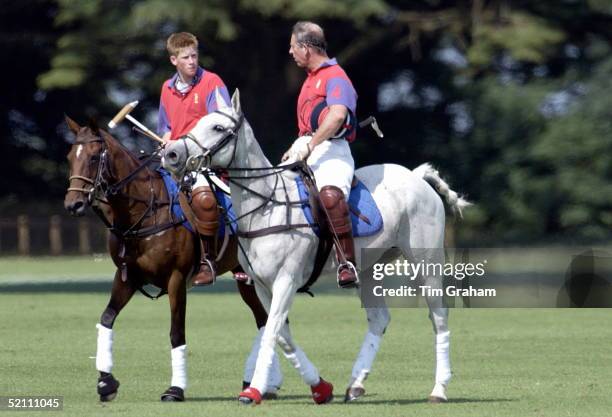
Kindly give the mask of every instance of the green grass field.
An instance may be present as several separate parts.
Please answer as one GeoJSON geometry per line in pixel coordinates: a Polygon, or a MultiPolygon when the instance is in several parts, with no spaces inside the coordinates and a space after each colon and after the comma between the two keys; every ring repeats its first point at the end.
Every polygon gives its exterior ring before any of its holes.
{"type": "MultiPolygon", "coordinates": [[[[0,395],[64,395],[64,410],[53,415],[80,416],[245,416],[450,416],[610,416],[612,408],[612,334],[610,310],[516,309],[457,309],[451,311],[453,378],[448,390],[450,403],[435,406],[424,402],[433,384],[432,330],[425,309],[395,309],[372,374],[366,384],[367,396],[357,403],[346,405],[341,402],[354,359],[367,326],[358,299],[339,290],[316,297],[298,296],[290,317],[295,338],[319,369],[322,375],[336,386],[336,400],[330,405],[314,406],[308,388],[282,358],[285,380],[280,399],[254,408],[238,406],[236,397],[241,385],[243,363],[256,330],[252,320],[236,293],[200,290],[190,293],[188,300],[187,335],[189,376],[188,401],[180,404],[162,404],[158,398],[170,382],[169,310],[167,298],[152,302],[137,294],[117,320],[114,349],[114,374],[122,383],[117,399],[113,403],[99,404],[95,389],[95,325],[108,299],[109,264],[76,259],[33,262],[5,258],[0,264],[0,395]],[[66,282],[53,291],[53,280],[77,275],[80,268],[89,279],[101,281],[102,289],[72,282],[73,289],[66,293],[66,282]],[[15,287],[14,277],[29,277],[32,284],[15,287]]],[[[0,411],[0,416],[25,416],[33,413],[0,411]]],[[[230,282],[219,288],[231,288],[230,282]]]]}

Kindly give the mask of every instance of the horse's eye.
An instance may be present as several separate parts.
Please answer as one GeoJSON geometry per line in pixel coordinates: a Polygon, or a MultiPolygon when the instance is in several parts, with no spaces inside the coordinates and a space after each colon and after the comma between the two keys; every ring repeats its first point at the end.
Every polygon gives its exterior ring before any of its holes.
{"type": "Polygon", "coordinates": [[[96,163],[98,162],[100,158],[99,155],[94,155],[90,157],[90,163],[96,163]]]}
{"type": "Polygon", "coordinates": [[[220,132],[226,131],[225,130],[225,128],[223,126],[219,125],[215,125],[213,128],[215,131],[220,132]]]}

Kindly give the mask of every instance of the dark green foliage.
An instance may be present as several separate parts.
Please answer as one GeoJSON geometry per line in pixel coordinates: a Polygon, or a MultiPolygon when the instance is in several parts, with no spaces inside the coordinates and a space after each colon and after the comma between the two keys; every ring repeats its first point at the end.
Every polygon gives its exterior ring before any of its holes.
{"type": "MultiPolygon", "coordinates": [[[[197,0],[108,0],[56,1],[28,0],[1,8],[0,19],[7,36],[2,36],[3,51],[9,59],[4,68],[1,131],[6,143],[1,173],[16,178],[17,182],[0,181],[1,204],[27,198],[32,187],[51,200],[60,202],[65,184],[63,112],[83,122],[90,116],[98,116],[104,124],[127,100],[141,100],[135,114],[153,127],[147,116],[157,109],[160,84],[173,73],[164,46],[168,34],[180,30],[192,31],[200,40],[201,63],[222,76],[230,89],[241,88],[244,109],[267,153],[274,162],[289,145],[297,132],[294,109],[304,72],[295,66],[287,53],[290,29],[297,19],[314,19],[326,28],[330,55],[337,56],[351,77],[360,96],[359,118],[375,113],[387,137],[381,142],[366,130],[352,148],[358,165],[390,161],[412,167],[429,160],[478,206],[468,211],[461,237],[474,242],[529,241],[561,236],[591,240],[608,238],[612,221],[610,183],[610,74],[612,63],[608,58],[612,36],[612,0],[563,2],[521,1],[451,1],[197,0]]],[[[148,141],[124,129],[119,135],[131,148],[152,148],[148,141]]]]}

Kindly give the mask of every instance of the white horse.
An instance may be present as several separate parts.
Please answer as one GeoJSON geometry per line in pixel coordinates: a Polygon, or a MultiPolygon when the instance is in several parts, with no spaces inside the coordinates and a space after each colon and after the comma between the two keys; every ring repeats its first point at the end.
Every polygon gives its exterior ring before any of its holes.
{"type": "MultiPolygon", "coordinates": [[[[187,136],[167,147],[163,161],[165,168],[181,177],[186,172],[208,167],[235,168],[230,173],[233,179],[230,185],[239,231],[252,231],[286,224],[288,217],[292,223],[307,223],[300,205],[288,206],[283,202],[299,200],[294,173],[272,165],[264,155],[241,109],[238,90],[235,90],[230,106],[222,104],[218,111],[203,117],[187,136]],[[252,168],[265,170],[253,172],[252,168]]],[[[275,344],[279,345],[285,356],[299,372],[306,384],[310,386],[316,403],[331,401],[333,387],[321,378],[317,369],[293,340],[287,319],[296,291],[306,283],[312,271],[318,239],[310,228],[299,228],[253,238],[240,238],[244,253],[240,253],[240,263],[254,280],[258,295],[269,314],[250,387],[238,396],[242,403],[260,403],[271,367],[275,344]]],[[[469,203],[458,197],[429,165],[425,164],[413,171],[398,165],[385,164],[363,167],[354,173],[372,193],[383,217],[384,228],[374,236],[355,238],[357,265],[360,265],[360,248],[398,248],[408,255],[412,248],[444,248],[445,210],[443,202],[432,186],[442,194],[450,210],[459,214],[469,203]]],[[[365,393],[363,383],[371,369],[383,334],[391,318],[386,307],[366,308],[368,330],[353,368],[344,401],[353,400],[365,393]]],[[[429,399],[436,402],[447,401],[446,388],[451,378],[449,347],[448,310],[439,297],[426,297],[435,334],[435,383],[429,399]]],[[[427,262],[445,262],[440,257],[441,250],[429,251],[427,262]]],[[[440,280],[427,282],[431,277],[424,277],[427,286],[440,287],[440,280]]],[[[334,271],[331,258],[327,270],[334,271]]],[[[216,103],[225,103],[219,95],[216,103]]]]}

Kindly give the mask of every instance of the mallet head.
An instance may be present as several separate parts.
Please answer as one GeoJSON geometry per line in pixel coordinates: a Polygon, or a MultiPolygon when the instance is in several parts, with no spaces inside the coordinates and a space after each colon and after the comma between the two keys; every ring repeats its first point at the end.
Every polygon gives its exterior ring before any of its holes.
{"type": "Polygon", "coordinates": [[[114,117],[108,124],[108,128],[112,129],[124,119],[139,103],[138,101],[133,101],[133,102],[126,104],[114,117]]]}

